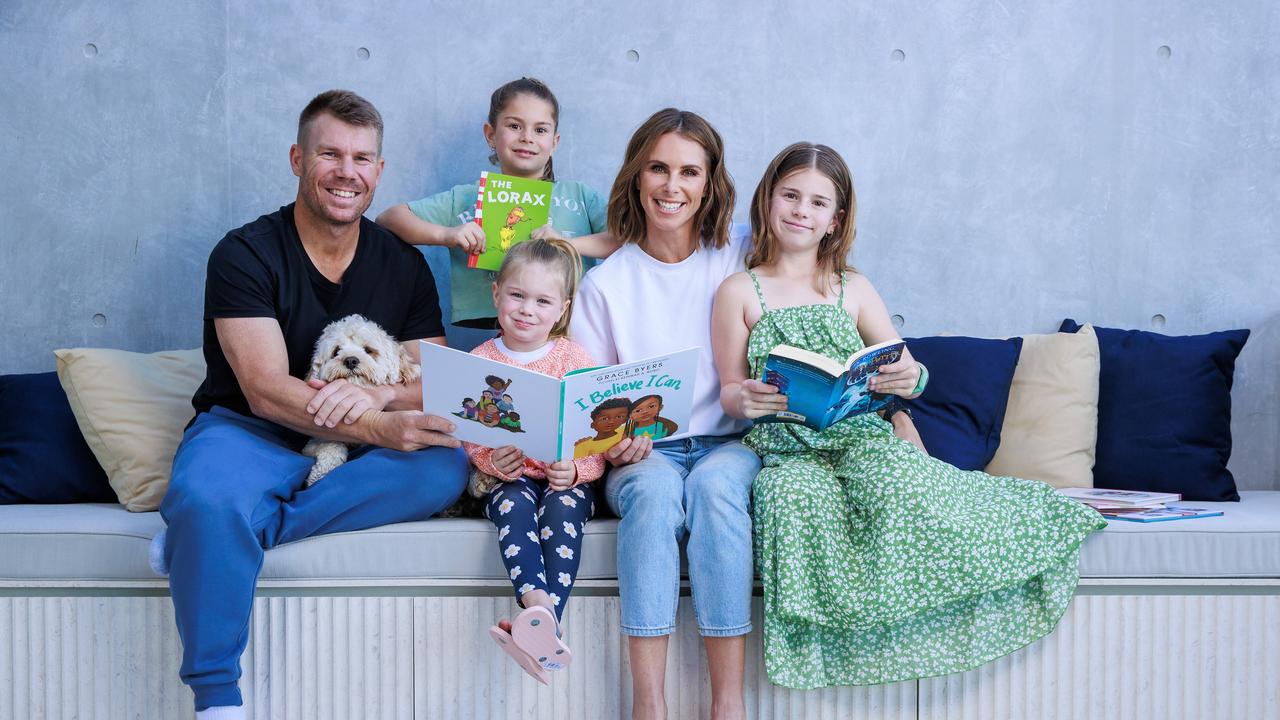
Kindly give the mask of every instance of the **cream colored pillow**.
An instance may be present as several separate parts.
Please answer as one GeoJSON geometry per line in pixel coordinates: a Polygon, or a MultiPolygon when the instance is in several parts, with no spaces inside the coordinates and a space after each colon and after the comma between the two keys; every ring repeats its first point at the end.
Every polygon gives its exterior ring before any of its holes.
{"type": "Polygon", "coordinates": [[[1087,325],[1077,332],[1024,336],[1022,350],[1013,377],[998,450],[985,470],[989,474],[1039,480],[1057,487],[1091,487],[1097,435],[1100,351],[1093,328],[1087,325]]]}
{"type": "Polygon", "coordinates": [[[185,427],[194,414],[190,400],[205,377],[205,365],[201,349],[173,351],[145,354],[106,349],[77,348],[55,350],[58,376],[84,438],[101,465],[121,503],[132,512],[156,510],[167,490],[172,461],[185,427]]]}

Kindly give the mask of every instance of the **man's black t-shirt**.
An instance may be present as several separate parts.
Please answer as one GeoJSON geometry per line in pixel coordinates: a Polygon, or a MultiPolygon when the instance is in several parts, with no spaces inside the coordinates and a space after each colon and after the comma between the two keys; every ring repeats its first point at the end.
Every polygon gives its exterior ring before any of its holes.
{"type": "Polygon", "coordinates": [[[191,401],[198,414],[218,405],[245,415],[253,414],[218,341],[213,319],[270,317],[278,320],[287,350],[290,376],[305,378],[316,341],[326,324],[356,312],[375,322],[399,341],[444,336],[435,281],[422,254],[370,220],[361,217],[358,247],[340,283],[332,283],[315,268],[302,246],[294,220],[293,203],[228,233],[212,251],[207,268],[203,333],[207,376],[191,401]]]}

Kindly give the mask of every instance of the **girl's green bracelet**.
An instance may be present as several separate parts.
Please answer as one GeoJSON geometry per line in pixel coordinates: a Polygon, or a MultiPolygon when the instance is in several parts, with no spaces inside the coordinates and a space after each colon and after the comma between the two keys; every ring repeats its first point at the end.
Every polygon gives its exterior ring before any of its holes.
{"type": "Polygon", "coordinates": [[[925,388],[928,382],[929,377],[927,368],[924,364],[917,361],[917,364],[920,370],[919,378],[917,383],[911,394],[913,396],[920,394],[925,388]]]}

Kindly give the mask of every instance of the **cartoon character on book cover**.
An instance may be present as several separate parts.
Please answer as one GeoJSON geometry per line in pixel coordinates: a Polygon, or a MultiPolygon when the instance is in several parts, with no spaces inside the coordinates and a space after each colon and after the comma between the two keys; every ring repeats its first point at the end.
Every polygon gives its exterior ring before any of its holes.
{"type": "Polygon", "coordinates": [[[636,437],[646,436],[656,441],[669,437],[678,431],[678,424],[660,415],[663,405],[662,395],[652,394],[637,399],[631,406],[629,421],[632,425],[631,436],[636,437]]]}
{"type": "Polygon", "coordinates": [[[508,214],[505,224],[498,232],[500,240],[499,247],[504,252],[510,249],[517,235],[517,231],[516,226],[520,223],[529,221],[525,216],[526,214],[524,208],[520,206],[515,206],[508,214]]]}
{"type": "Polygon", "coordinates": [[[590,411],[590,427],[597,433],[592,437],[582,438],[574,443],[574,459],[579,459],[595,454],[603,453],[623,439],[628,433],[629,420],[631,401],[623,396],[606,399],[590,411]]]}

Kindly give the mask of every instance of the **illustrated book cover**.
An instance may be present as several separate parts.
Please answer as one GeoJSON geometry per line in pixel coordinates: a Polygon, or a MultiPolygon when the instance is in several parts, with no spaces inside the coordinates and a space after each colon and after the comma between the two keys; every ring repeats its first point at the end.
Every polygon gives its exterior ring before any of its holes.
{"type": "Polygon", "coordinates": [[[762,381],[775,386],[787,397],[787,410],[759,418],[756,422],[784,422],[799,423],[820,431],[848,417],[881,409],[892,400],[892,395],[872,393],[867,390],[867,380],[877,374],[882,367],[900,359],[906,346],[901,339],[868,346],[842,363],[810,351],[786,345],[776,346],[766,358],[762,381]]]}
{"type": "Polygon", "coordinates": [[[693,348],[625,364],[574,371],[562,379],[421,341],[423,411],[451,420],[457,426],[453,437],[489,447],[514,445],[534,459],[550,462],[602,453],[627,436],[648,436],[657,441],[683,436],[690,422],[699,349],[693,348]]]}
{"type": "Polygon", "coordinates": [[[480,176],[475,212],[475,221],[483,229],[486,239],[484,252],[469,256],[468,267],[497,271],[508,249],[516,244],[529,239],[532,231],[548,223],[553,184],[547,181],[522,178],[485,171],[480,176]]]}
{"type": "Polygon", "coordinates": [[[1105,518],[1145,523],[1223,516],[1223,511],[1179,505],[1170,505],[1165,507],[1148,509],[1137,512],[1123,512],[1117,513],[1105,510],[1099,511],[1105,518]]]}

